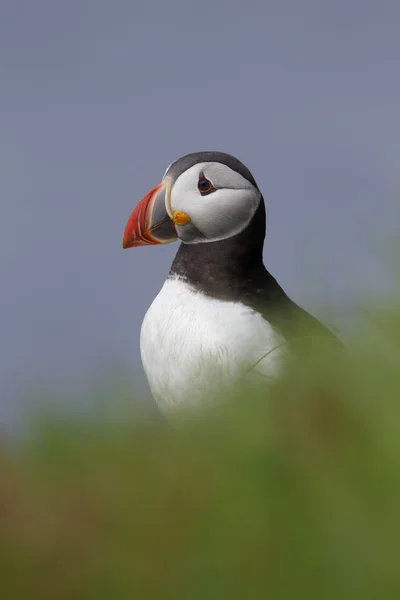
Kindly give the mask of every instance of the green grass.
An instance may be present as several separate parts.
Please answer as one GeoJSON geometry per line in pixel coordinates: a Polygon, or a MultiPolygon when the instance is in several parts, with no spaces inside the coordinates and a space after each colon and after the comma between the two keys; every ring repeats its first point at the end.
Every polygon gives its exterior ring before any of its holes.
{"type": "Polygon", "coordinates": [[[373,599],[400,598],[400,312],[395,301],[392,308],[374,312],[372,327],[350,345],[347,359],[329,364],[317,353],[303,364],[296,364],[282,383],[264,397],[242,392],[228,403],[173,424],[136,417],[135,421],[112,419],[54,419],[43,424],[13,451],[4,445],[0,457],[0,597],[9,600],[24,598],[53,599],[166,599],[183,600],[264,598],[279,599],[373,599]]]}

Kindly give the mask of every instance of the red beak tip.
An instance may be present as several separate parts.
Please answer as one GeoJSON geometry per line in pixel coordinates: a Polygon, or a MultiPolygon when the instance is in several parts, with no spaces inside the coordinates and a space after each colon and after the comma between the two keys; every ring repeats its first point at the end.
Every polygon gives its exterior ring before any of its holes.
{"type": "Polygon", "coordinates": [[[132,239],[130,235],[125,234],[123,238],[122,245],[123,249],[128,249],[131,245],[131,243],[132,239]]]}

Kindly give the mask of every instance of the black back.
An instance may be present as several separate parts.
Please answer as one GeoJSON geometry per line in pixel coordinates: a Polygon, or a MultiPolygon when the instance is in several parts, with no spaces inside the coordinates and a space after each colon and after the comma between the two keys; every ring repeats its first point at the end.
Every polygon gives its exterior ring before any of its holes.
{"type": "Polygon", "coordinates": [[[170,270],[170,276],[179,276],[205,294],[214,298],[226,301],[240,301],[261,313],[267,321],[281,330],[286,339],[305,334],[334,337],[332,333],[315,318],[309,314],[290,299],[264,265],[262,256],[265,233],[265,205],[262,197],[260,205],[247,228],[237,235],[222,241],[193,244],[181,244],[170,270]]]}

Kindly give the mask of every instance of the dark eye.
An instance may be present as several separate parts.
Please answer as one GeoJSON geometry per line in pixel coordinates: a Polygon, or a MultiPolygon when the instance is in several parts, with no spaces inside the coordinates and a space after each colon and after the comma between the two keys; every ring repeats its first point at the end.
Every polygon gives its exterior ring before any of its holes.
{"type": "Polygon", "coordinates": [[[201,177],[198,182],[198,189],[202,195],[206,195],[210,193],[215,190],[214,186],[212,184],[207,178],[203,177],[201,177]]]}

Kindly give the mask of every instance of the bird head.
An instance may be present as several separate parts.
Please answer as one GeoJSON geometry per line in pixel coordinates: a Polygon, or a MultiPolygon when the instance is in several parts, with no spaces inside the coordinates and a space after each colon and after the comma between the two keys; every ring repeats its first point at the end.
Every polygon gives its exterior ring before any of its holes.
{"type": "Polygon", "coordinates": [[[168,167],[160,184],[143,197],[132,213],[127,223],[123,238],[123,247],[127,248],[139,246],[170,243],[179,239],[186,244],[221,241],[237,235],[248,226],[263,198],[250,171],[236,157],[220,152],[201,152],[186,155],[174,162],[168,167]]]}

